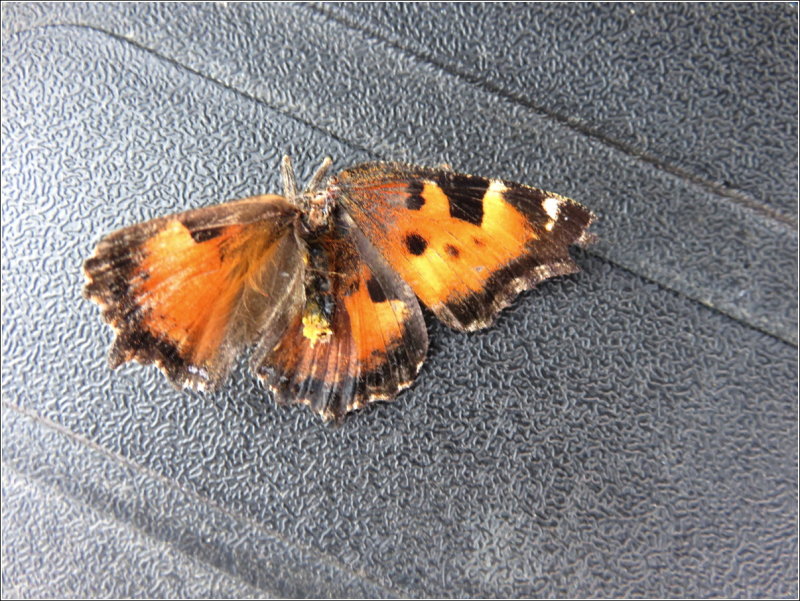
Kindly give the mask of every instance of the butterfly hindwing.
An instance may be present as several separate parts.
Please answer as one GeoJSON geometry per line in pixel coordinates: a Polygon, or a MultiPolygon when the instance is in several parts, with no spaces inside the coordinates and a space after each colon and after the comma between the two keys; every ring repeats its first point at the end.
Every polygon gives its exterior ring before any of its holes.
{"type": "Polygon", "coordinates": [[[367,163],[341,172],[332,183],[332,193],[371,242],[421,300],[446,324],[458,330],[469,331],[489,326],[500,310],[509,304],[518,293],[554,276],[569,274],[579,270],[567,251],[570,245],[584,243],[588,238],[586,230],[595,217],[590,211],[578,203],[562,196],[514,183],[455,173],[441,169],[429,169],[394,163],[367,163]]]}
{"type": "MultiPolygon", "coordinates": [[[[323,253],[324,258],[316,264],[325,265],[327,277],[316,283],[311,276],[304,310],[296,315],[277,345],[260,345],[253,357],[252,368],[257,375],[265,380],[280,402],[302,402],[327,419],[340,419],[347,412],[361,407],[374,400],[389,400],[413,382],[427,352],[427,333],[419,305],[412,291],[393,271],[357,229],[345,212],[336,211],[333,216],[335,226],[316,239],[308,240],[307,253],[323,253]]],[[[309,260],[307,269],[311,269],[315,262],[309,260]]]]}
{"type": "Polygon", "coordinates": [[[104,318],[116,331],[116,338],[110,352],[109,360],[113,368],[129,360],[157,364],[175,386],[212,389],[222,381],[239,351],[262,335],[277,336],[302,297],[302,265],[299,245],[292,232],[299,211],[280,196],[266,195],[168,216],[117,231],[102,239],[84,266],[87,282],[84,289],[85,296],[100,305],[104,318]]]}

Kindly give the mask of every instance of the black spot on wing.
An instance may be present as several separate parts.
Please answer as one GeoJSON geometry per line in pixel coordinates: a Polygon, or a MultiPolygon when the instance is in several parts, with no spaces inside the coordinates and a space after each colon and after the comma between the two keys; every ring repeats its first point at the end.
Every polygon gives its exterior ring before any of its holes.
{"type": "Polygon", "coordinates": [[[379,283],[374,277],[370,277],[367,283],[367,287],[371,300],[375,303],[382,303],[386,301],[387,297],[383,289],[379,283]]]}
{"type": "Polygon", "coordinates": [[[480,226],[482,222],[484,212],[483,207],[483,197],[489,186],[489,180],[474,176],[444,172],[437,177],[437,183],[448,198],[451,216],[458,219],[480,226]]]}
{"type": "Polygon", "coordinates": [[[423,182],[418,180],[408,183],[407,192],[408,196],[406,200],[406,207],[411,210],[419,210],[424,206],[425,202],[424,198],[422,197],[422,193],[424,186],[423,182]]]}
{"type": "Polygon", "coordinates": [[[221,227],[212,227],[203,229],[195,230],[191,232],[191,236],[196,243],[201,243],[212,239],[217,237],[221,235],[223,228],[221,227]]]}
{"type": "Polygon", "coordinates": [[[423,254],[427,247],[427,241],[417,233],[406,234],[405,241],[406,246],[410,253],[418,256],[423,254]]]}
{"type": "Polygon", "coordinates": [[[449,256],[453,258],[457,258],[460,256],[460,252],[458,248],[450,244],[445,245],[445,250],[449,256]]]}
{"type": "Polygon", "coordinates": [[[375,303],[381,303],[390,300],[404,300],[401,291],[394,285],[391,282],[387,284],[384,280],[383,282],[374,276],[370,276],[366,283],[368,292],[372,301],[375,303]]]}

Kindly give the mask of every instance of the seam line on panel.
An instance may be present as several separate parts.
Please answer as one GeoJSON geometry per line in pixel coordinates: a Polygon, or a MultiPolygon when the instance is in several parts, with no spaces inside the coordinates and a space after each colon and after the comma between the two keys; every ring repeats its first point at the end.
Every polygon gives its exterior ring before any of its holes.
{"type": "MultiPolygon", "coordinates": [[[[99,508],[63,490],[59,487],[36,476],[20,470],[10,461],[2,459],[3,471],[8,470],[25,482],[27,487],[40,487],[64,501],[72,501],[80,504],[90,511],[102,516],[124,530],[130,530],[155,545],[164,545],[190,563],[200,565],[219,575],[226,577],[244,586],[272,595],[272,598],[277,598],[276,592],[253,584],[242,579],[237,575],[221,569],[212,563],[200,558],[188,554],[179,547],[166,540],[156,537],[134,524],[127,522],[110,512],[99,508]]],[[[16,408],[6,403],[2,403],[11,410],[16,410],[16,408]]]]}
{"type": "MultiPolygon", "coordinates": [[[[3,400],[1,405],[82,446],[90,449],[126,468],[150,478],[187,497],[192,498],[209,508],[220,513],[237,522],[242,523],[290,548],[294,548],[301,553],[314,558],[328,567],[353,577],[371,586],[387,591],[391,596],[400,597],[392,587],[375,581],[367,576],[347,568],[334,558],[324,553],[287,539],[280,533],[258,522],[249,516],[240,514],[219,504],[215,501],[185,487],[179,483],[148,467],[141,465],[102,446],[83,435],[75,432],[64,426],[31,410],[3,400]]],[[[255,588],[262,588],[251,584],[255,588]]]]}
{"type": "Polygon", "coordinates": [[[536,104],[522,96],[504,89],[450,64],[438,60],[423,52],[409,48],[351,19],[328,7],[311,4],[303,7],[399,51],[420,61],[431,65],[449,74],[505,100],[520,105],[631,157],[651,165],[657,169],[702,188],[733,203],[750,209],[783,225],[793,228],[797,227],[797,220],[769,206],[748,194],[709,180],[686,169],[672,164],[593,128],[580,119],[576,119],[536,104]]]}

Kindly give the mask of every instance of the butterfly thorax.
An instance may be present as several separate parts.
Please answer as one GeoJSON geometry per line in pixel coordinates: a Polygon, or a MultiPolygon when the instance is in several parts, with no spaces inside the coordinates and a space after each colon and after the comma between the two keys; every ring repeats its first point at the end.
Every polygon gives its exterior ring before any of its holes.
{"type": "Polygon", "coordinates": [[[334,191],[331,185],[336,178],[326,178],[327,171],[332,161],[327,156],[301,193],[298,187],[289,157],[284,157],[281,171],[284,185],[284,196],[293,204],[301,210],[302,216],[302,237],[319,235],[325,230],[331,227],[331,216],[336,207],[334,191]]]}
{"type": "Polygon", "coordinates": [[[327,343],[332,335],[332,322],[335,305],[333,294],[331,258],[325,248],[324,241],[330,237],[335,227],[333,215],[337,206],[331,187],[326,183],[326,174],[331,162],[330,158],[325,159],[302,191],[298,187],[292,165],[288,157],[284,157],[281,169],[285,198],[299,210],[299,218],[296,222],[295,234],[301,246],[304,266],[304,303],[302,313],[302,328],[303,336],[310,341],[312,347],[319,343],[327,343]]]}
{"type": "Polygon", "coordinates": [[[323,192],[311,195],[304,194],[300,202],[303,212],[303,216],[302,221],[305,235],[312,236],[318,236],[331,227],[331,217],[336,205],[335,201],[329,193],[323,192]]]}
{"type": "Polygon", "coordinates": [[[305,301],[302,320],[303,326],[303,335],[311,341],[312,346],[320,342],[327,342],[332,334],[331,326],[335,304],[331,279],[334,271],[330,263],[331,259],[324,246],[324,240],[330,236],[334,226],[332,203],[327,199],[310,198],[298,229],[299,237],[304,241],[306,246],[304,287],[305,301]]]}

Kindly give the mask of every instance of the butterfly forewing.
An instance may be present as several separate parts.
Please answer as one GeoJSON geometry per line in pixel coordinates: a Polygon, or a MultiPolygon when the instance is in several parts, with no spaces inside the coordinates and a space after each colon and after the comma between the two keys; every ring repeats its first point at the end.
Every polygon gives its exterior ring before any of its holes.
{"type": "Polygon", "coordinates": [[[590,211],[574,201],[558,195],[522,185],[441,170],[420,168],[396,163],[368,163],[340,172],[333,184],[334,194],[369,240],[423,302],[445,323],[456,329],[467,331],[489,326],[502,308],[508,305],[518,293],[548,278],[577,271],[577,266],[569,256],[568,247],[583,240],[585,231],[594,218],[590,211]]]}
{"type": "Polygon", "coordinates": [[[296,279],[302,280],[302,257],[292,231],[299,211],[279,196],[262,196],[164,217],[117,231],[102,239],[83,267],[87,280],[83,293],[102,308],[104,318],[117,332],[109,357],[112,367],[131,360],[158,365],[176,386],[214,389],[225,376],[239,351],[266,331],[276,334],[296,304],[286,290],[296,290],[296,279]]]}

